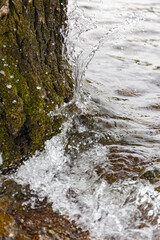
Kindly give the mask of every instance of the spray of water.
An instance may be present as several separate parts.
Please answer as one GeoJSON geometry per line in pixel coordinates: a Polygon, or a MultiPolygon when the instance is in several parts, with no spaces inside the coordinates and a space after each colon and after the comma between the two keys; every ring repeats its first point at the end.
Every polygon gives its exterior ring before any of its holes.
{"type": "MultiPolygon", "coordinates": [[[[95,56],[106,43],[114,45],[124,39],[126,32],[131,33],[134,28],[136,29],[139,21],[143,22],[143,16],[139,16],[140,12],[136,13],[135,9],[124,17],[120,24],[113,24],[114,26],[105,27],[99,29],[99,25],[96,19],[86,15],[85,11],[78,7],[78,3],[75,1],[69,6],[68,13],[68,25],[67,38],[65,34],[65,53],[73,69],[73,77],[75,80],[75,93],[73,101],[66,109],[71,109],[72,105],[76,105],[76,110],[72,109],[72,113],[65,112],[70,118],[62,127],[62,132],[45,143],[45,149],[42,153],[38,153],[27,161],[18,169],[17,173],[11,176],[18,183],[25,185],[29,184],[31,189],[35,191],[42,200],[45,196],[53,205],[53,209],[69,216],[70,219],[76,220],[77,224],[83,228],[89,230],[91,239],[100,240],[110,239],[123,240],[158,240],[160,231],[159,227],[160,223],[160,196],[159,192],[155,190],[155,186],[148,181],[139,177],[134,178],[130,172],[135,170],[137,161],[139,165],[157,158],[157,153],[158,145],[153,149],[148,139],[144,142],[140,143],[137,139],[148,133],[144,125],[138,121],[133,124],[133,120],[128,117],[122,118],[117,115],[109,114],[101,103],[94,102],[86,96],[82,86],[87,68],[95,56]],[[124,174],[117,180],[110,182],[106,180],[109,175],[113,176],[122,172],[124,174]],[[97,34],[94,40],[91,39],[92,33],[97,34]],[[101,140],[106,140],[104,145],[101,140]]],[[[61,114],[64,109],[63,107],[51,114],[52,118],[56,114],[61,114]]],[[[104,1],[98,3],[103,7],[104,1]]],[[[150,130],[150,134],[156,132],[150,130]]],[[[109,1],[112,7],[112,1],[109,1]]],[[[119,4],[118,0],[115,2],[119,4]]]]}

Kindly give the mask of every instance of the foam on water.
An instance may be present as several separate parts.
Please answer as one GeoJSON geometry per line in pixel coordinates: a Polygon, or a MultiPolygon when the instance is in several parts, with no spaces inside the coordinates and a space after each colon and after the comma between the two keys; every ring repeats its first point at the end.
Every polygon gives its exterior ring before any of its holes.
{"type": "Polygon", "coordinates": [[[90,231],[91,239],[110,239],[110,237],[115,237],[115,239],[138,239],[154,239],[154,231],[157,231],[160,220],[160,195],[151,184],[141,180],[134,181],[130,180],[121,181],[110,185],[104,180],[99,177],[94,169],[95,165],[100,164],[106,161],[107,148],[99,144],[95,144],[92,149],[86,151],[79,155],[75,161],[71,163],[70,157],[65,154],[66,135],[65,131],[70,127],[66,124],[62,133],[46,142],[45,151],[27,161],[24,165],[20,167],[18,171],[14,176],[14,180],[23,185],[29,184],[31,189],[37,192],[40,198],[48,197],[48,201],[53,202],[53,210],[58,210],[63,214],[69,215],[70,219],[74,219],[81,227],[90,231]]]}
{"type": "MultiPolygon", "coordinates": [[[[76,130],[76,144],[72,144],[74,140],[69,142],[69,134],[72,135],[74,127],[74,116],[69,115],[70,120],[64,124],[61,133],[45,143],[45,149],[42,153],[38,153],[23,164],[12,177],[19,183],[23,185],[29,184],[31,189],[37,192],[40,198],[47,197],[49,202],[53,202],[53,209],[67,215],[83,228],[89,230],[91,239],[102,240],[109,239],[122,240],[159,240],[160,232],[160,193],[156,191],[154,185],[143,179],[133,180],[134,175],[138,175],[144,167],[155,166],[159,169],[159,144],[160,140],[159,129],[159,98],[160,94],[159,87],[159,55],[157,50],[159,46],[159,39],[157,35],[159,28],[159,0],[146,0],[139,2],[135,0],[128,1],[122,0],[109,0],[105,1],[89,0],[74,1],[70,0],[68,15],[68,34],[65,40],[69,60],[73,69],[73,74],[75,81],[75,105],[86,118],[91,115],[94,123],[90,128],[81,121],[77,121],[76,130]],[[109,184],[106,179],[109,174],[118,177],[109,184]],[[102,135],[105,140],[105,145],[99,142],[102,135]],[[84,80],[85,74],[89,81],[84,80]],[[66,152],[66,147],[71,150],[66,152]],[[98,167],[103,171],[97,171],[98,167]]],[[[60,115],[66,106],[56,110],[60,115]]],[[[52,118],[57,113],[51,113],[52,118]]]]}

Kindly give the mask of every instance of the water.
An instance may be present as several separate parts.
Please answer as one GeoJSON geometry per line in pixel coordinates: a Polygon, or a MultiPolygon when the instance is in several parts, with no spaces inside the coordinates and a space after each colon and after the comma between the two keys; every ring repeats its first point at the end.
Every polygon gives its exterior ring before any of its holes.
{"type": "Polygon", "coordinates": [[[159,49],[160,45],[160,0],[144,0],[140,1],[134,0],[87,0],[69,0],[68,15],[68,33],[66,40],[68,58],[72,66],[75,83],[75,95],[72,103],[59,109],[58,114],[63,114],[68,117],[68,121],[63,125],[61,134],[46,142],[45,151],[36,155],[21,166],[13,177],[19,184],[30,184],[30,188],[38,193],[41,198],[47,196],[49,201],[53,203],[53,209],[57,209],[63,214],[69,215],[69,219],[75,219],[78,225],[85,229],[89,230],[91,239],[102,240],[106,239],[125,240],[158,240],[160,236],[160,194],[155,188],[159,186],[160,174],[160,120],[159,116],[160,104],[160,85],[159,81],[160,73],[159,49]]]}

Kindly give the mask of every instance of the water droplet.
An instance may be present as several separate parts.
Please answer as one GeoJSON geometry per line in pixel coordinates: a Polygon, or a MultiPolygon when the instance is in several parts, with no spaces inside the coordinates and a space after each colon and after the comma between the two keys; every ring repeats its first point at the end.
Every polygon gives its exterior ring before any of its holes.
{"type": "Polygon", "coordinates": [[[35,87],[39,90],[41,90],[41,87],[39,86],[35,87]]]}
{"type": "Polygon", "coordinates": [[[12,85],[8,84],[5,86],[9,89],[13,88],[12,87],[12,85]]]}
{"type": "Polygon", "coordinates": [[[0,153],[0,164],[1,166],[3,162],[2,153],[0,153]]]}
{"type": "Polygon", "coordinates": [[[0,73],[1,74],[5,76],[5,72],[1,70],[0,73]]]}

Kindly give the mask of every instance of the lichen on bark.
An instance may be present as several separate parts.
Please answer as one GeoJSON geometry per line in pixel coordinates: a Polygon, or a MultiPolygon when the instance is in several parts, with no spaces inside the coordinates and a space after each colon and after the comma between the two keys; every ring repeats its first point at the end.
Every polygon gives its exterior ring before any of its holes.
{"type": "Polygon", "coordinates": [[[61,33],[62,26],[66,27],[65,23],[66,15],[65,10],[66,0],[3,0],[0,4],[0,153],[2,153],[3,163],[1,167],[3,168],[15,163],[19,162],[27,156],[42,148],[44,141],[59,131],[62,120],[62,118],[52,119],[47,114],[57,106],[61,105],[64,101],[67,102],[72,98],[73,90],[73,85],[70,71],[67,62],[63,59],[62,52],[63,37],[61,33]]]}

